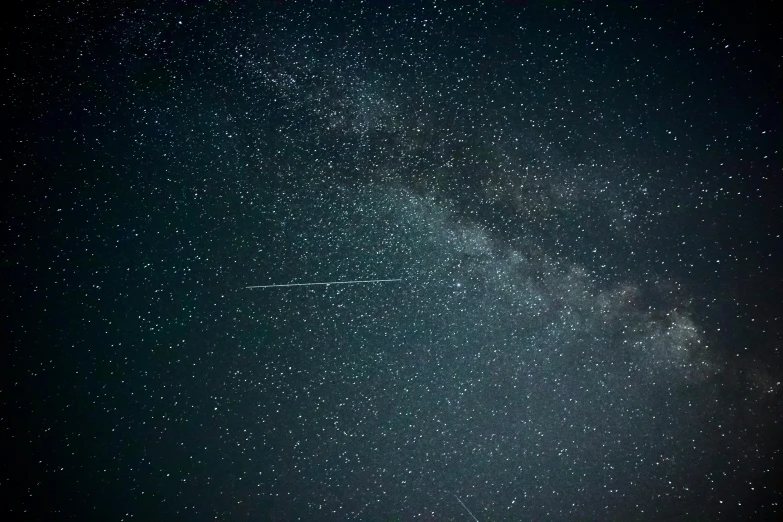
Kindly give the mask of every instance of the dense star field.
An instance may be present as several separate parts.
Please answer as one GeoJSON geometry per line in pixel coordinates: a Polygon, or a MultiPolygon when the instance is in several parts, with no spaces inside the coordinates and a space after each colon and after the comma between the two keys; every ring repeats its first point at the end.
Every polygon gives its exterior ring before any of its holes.
{"type": "Polygon", "coordinates": [[[146,6],[22,3],[18,14],[1,21],[5,42],[2,175],[2,382],[0,386],[2,520],[441,521],[704,521],[777,520],[783,517],[781,304],[781,36],[773,11],[757,1],[724,9],[719,2],[530,2],[151,2],[146,6]],[[380,280],[340,285],[247,288],[248,286],[380,280]]]}

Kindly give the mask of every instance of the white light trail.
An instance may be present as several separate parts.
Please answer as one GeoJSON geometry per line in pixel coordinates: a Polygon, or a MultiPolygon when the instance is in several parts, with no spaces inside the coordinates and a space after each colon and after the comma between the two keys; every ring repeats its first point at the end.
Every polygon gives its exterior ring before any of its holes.
{"type": "Polygon", "coordinates": [[[479,522],[479,521],[468,508],[459,497],[455,494],[453,494],[454,496],[467,512],[468,512],[475,522],[479,522]]]}
{"type": "Polygon", "coordinates": [[[319,282],[297,283],[280,284],[260,285],[249,286],[245,287],[247,289],[272,288],[306,286],[325,285],[341,285],[354,284],[373,283],[396,282],[402,281],[401,277],[396,279],[381,279],[363,280],[341,281],[319,282]]]}

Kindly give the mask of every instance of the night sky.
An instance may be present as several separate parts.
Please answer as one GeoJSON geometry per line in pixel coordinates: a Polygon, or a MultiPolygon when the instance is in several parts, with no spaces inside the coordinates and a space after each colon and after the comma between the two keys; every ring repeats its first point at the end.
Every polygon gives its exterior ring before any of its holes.
{"type": "Polygon", "coordinates": [[[1,520],[366,521],[731,521],[783,519],[783,335],[781,30],[771,2],[657,1],[613,2],[537,1],[466,3],[430,2],[132,2],[22,2],[0,22],[3,40],[1,268],[0,497],[1,520]],[[248,286],[400,278],[374,283],[253,288],[248,286]]]}

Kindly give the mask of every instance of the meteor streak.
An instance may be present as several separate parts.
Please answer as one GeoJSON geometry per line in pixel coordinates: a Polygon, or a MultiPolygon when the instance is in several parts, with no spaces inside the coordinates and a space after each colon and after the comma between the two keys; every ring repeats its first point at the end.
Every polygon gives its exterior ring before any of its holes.
{"type": "Polygon", "coordinates": [[[453,495],[463,507],[470,515],[473,519],[475,522],[479,522],[478,520],[463,502],[457,495],[452,493],[453,495]]]}
{"type": "Polygon", "coordinates": [[[395,279],[383,279],[361,280],[341,281],[319,282],[297,283],[280,284],[260,285],[248,286],[244,288],[248,289],[271,288],[305,286],[326,285],[339,285],[371,283],[398,282],[403,280],[400,278],[395,279]]]}

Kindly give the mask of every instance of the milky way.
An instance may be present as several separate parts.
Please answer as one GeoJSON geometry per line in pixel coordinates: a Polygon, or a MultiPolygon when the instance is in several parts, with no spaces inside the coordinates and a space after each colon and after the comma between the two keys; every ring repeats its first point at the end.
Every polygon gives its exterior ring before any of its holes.
{"type": "Polygon", "coordinates": [[[9,187],[20,195],[6,220],[5,305],[14,382],[4,401],[23,418],[7,439],[29,470],[28,479],[3,473],[2,486],[18,492],[11,513],[83,519],[264,520],[759,520],[780,515],[780,276],[780,206],[771,180],[779,173],[780,74],[768,48],[771,28],[762,13],[706,12],[687,2],[656,9],[641,3],[601,9],[577,4],[476,6],[260,3],[249,5],[182,5],[31,12],[16,27],[38,60],[15,64],[9,187]],[[731,29],[734,15],[754,26],[756,33],[731,29]]]}

